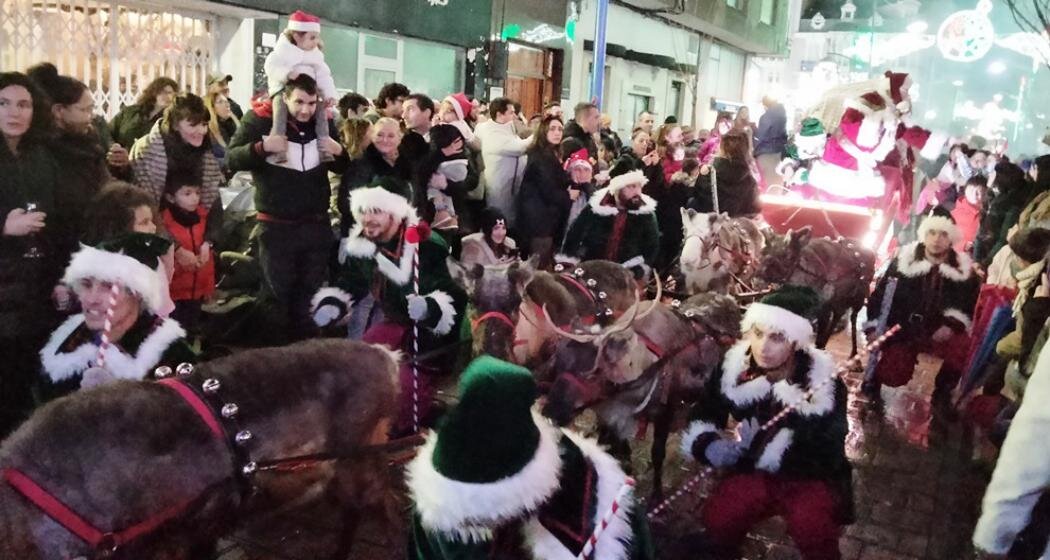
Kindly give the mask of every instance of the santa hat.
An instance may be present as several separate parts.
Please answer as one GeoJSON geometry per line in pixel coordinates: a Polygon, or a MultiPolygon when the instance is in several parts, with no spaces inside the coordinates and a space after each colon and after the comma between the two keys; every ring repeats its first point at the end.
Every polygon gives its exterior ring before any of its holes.
{"type": "Polygon", "coordinates": [[[948,210],[941,206],[936,206],[927,211],[919,226],[917,234],[920,242],[924,240],[928,231],[944,231],[948,234],[953,244],[956,243],[962,239],[962,235],[956,224],[955,219],[948,210]]]}
{"type": "Polygon", "coordinates": [[[589,169],[593,169],[587,149],[582,148],[569,155],[564,164],[564,168],[566,171],[570,171],[575,167],[580,166],[584,166],[589,169]]]}
{"type": "Polygon", "coordinates": [[[389,213],[399,220],[415,216],[415,210],[411,203],[412,193],[411,186],[406,182],[400,179],[388,176],[376,180],[370,186],[353,190],[350,194],[350,206],[352,214],[356,222],[360,223],[367,212],[380,211],[389,213]]]}
{"type": "Polygon", "coordinates": [[[608,188],[610,194],[615,194],[624,187],[637,184],[643,186],[649,181],[641,170],[634,170],[614,177],[610,180],[608,188]]]}
{"type": "Polygon", "coordinates": [[[302,10],[298,10],[289,16],[287,30],[298,32],[321,32],[320,18],[302,10]]]}
{"type": "Polygon", "coordinates": [[[761,301],[751,304],[745,313],[741,326],[742,332],[748,332],[754,325],[764,329],[783,333],[787,339],[802,347],[813,344],[814,331],[812,323],[815,314],[821,302],[819,297],[813,289],[805,286],[786,285],[779,290],[764,297],[761,301]]]}
{"type": "Polygon", "coordinates": [[[902,90],[911,85],[912,81],[908,73],[897,73],[890,71],[886,71],[884,75],[889,84],[889,92],[894,103],[895,104],[901,103],[904,99],[902,90]]]}
{"type": "Polygon", "coordinates": [[[168,296],[166,278],[162,277],[163,272],[159,270],[161,257],[167,253],[172,242],[155,235],[140,233],[130,233],[102,242],[95,247],[83,246],[74,254],[62,280],[65,285],[76,286],[80,280],[89,279],[118,284],[136,295],[153,314],[161,314],[168,296]]]}
{"type": "Polygon", "coordinates": [[[464,93],[457,93],[447,96],[444,101],[450,102],[459,120],[466,120],[473,108],[473,106],[471,102],[464,93]]]}

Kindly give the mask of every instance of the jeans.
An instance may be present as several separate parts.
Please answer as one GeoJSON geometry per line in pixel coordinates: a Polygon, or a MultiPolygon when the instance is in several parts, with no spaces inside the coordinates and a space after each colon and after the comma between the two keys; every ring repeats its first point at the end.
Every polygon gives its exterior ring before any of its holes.
{"type": "Polygon", "coordinates": [[[317,329],[310,315],[310,300],[326,280],[328,268],[328,256],[331,246],[335,241],[330,228],[322,221],[315,223],[260,223],[259,243],[261,264],[265,278],[286,318],[287,336],[292,342],[316,336],[317,329]]]}

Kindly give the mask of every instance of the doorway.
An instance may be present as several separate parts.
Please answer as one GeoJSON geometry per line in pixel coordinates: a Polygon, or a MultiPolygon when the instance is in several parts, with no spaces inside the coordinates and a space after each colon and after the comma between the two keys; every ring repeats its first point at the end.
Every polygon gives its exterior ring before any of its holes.
{"type": "Polygon", "coordinates": [[[556,92],[560,93],[561,87],[560,83],[562,51],[538,48],[514,42],[510,42],[509,48],[507,77],[505,83],[505,96],[521,104],[521,112],[528,120],[533,114],[541,113],[545,104],[554,100],[556,92]]]}

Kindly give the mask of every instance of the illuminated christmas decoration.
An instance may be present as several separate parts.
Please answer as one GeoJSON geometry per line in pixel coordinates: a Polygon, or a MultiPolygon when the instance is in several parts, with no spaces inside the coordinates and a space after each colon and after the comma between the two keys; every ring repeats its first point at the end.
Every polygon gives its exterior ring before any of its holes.
{"type": "Polygon", "coordinates": [[[909,19],[914,18],[918,13],[922,3],[918,0],[899,0],[892,2],[878,5],[878,12],[886,17],[893,19],[909,19]]]}
{"type": "Polygon", "coordinates": [[[840,19],[844,21],[853,21],[855,17],[857,7],[851,0],[847,0],[842,6],[840,10],[840,19]]]}
{"type": "Polygon", "coordinates": [[[826,23],[826,19],[822,14],[818,12],[811,20],[810,25],[815,30],[819,30],[823,29],[826,23]]]}
{"type": "Polygon", "coordinates": [[[1050,36],[1046,31],[1041,34],[1026,32],[1018,32],[1006,36],[996,40],[996,45],[1015,51],[1031,58],[1033,63],[1033,72],[1036,71],[1041,64],[1050,64],[1050,36]]]}
{"type": "Polygon", "coordinates": [[[450,0],[428,0],[431,7],[432,6],[439,6],[443,7],[448,5],[449,1],[450,0]]]}
{"type": "Polygon", "coordinates": [[[972,62],[980,59],[988,53],[995,41],[994,29],[991,21],[988,16],[992,8],[992,2],[988,0],[980,0],[974,10],[964,10],[953,13],[942,23],[937,34],[937,44],[944,57],[950,60],[961,62],[972,62]]]}
{"type": "Polygon", "coordinates": [[[536,43],[542,43],[556,40],[564,38],[566,34],[564,30],[560,30],[546,23],[542,23],[531,29],[521,32],[520,39],[527,42],[536,43]]]}
{"type": "Polygon", "coordinates": [[[843,50],[843,54],[863,60],[870,61],[873,66],[879,66],[883,64],[931,47],[935,41],[934,37],[930,35],[913,33],[891,35],[887,40],[879,41],[877,48],[872,49],[872,34],[865,34],[858,36],[856,42],[851,46],[843,50]]]}

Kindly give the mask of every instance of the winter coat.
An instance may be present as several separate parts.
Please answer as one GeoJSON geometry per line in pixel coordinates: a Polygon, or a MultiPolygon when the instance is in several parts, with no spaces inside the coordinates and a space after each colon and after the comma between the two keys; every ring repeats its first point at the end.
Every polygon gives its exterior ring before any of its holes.
{"type": "Polygon", "coordinates": [[[560,262],[575,262],[599,259],[609,260],[620,263],[629,268],[639,267],[644,270],[653,266],[659,251],[659,231],[655,214],[657,202],[643,193],[643,206],[636,210],[624,210],[617,207],[613,196],[607,188],[602,188],[592,195],[586,208],[566,234],[561,254],[555,259],[560,262]],[[622,219],[622,231],[617,231],[617,225],[622,219]]]}
{"type": "Polygon", "coordinates": [[[1025,208],[1038,194],[1028,182],[1022,186],[1018,186],[991,199],[986,217],[981,224],[974,248],[974,258],[983,265],[987,266],[1000,248],[1007,244],[1009,230],[1018,223],[1020,215],[1025,208]]]}
{"type": "Polygon", "coordinates": [[[389,164],[375,146],[370,144],[358,159],[350,161],[340,180],[337,195],[337,207],[341,216],[340,229],[342,237],[346,237],[355,222],[350,207],[350,196],[353,190],[372,184],[375,180],[385,177],[392,176],[411,183],[413,178],[411,169],[408,161],[400,156],[393,165],[389,164]]]}
{"type": "Polygon", "coordinates": [[[849,430],[846,415],[848,391],[843,382],[835,377],[835,363],[829,354],[812,346],[801,348],[795,352],[796,370],[786,379],[771,384],[764,374],[751,375],[756,368],[750,354],[750,343],[742,340],[727,351],[720,372],[713,376],[699,402],[694,406],[689,426],[682,438],[682,452],[702,463],[708,463],[707,448],[723,436],[719,433],[727,428],[729,417],[739,422],[754,420],[762,426],[787,407],[800,403],[771,429],[758,434],[736,465],[729,468],[735,473],[765,472],[795,479],[826,481],[838,500],[838,519],[840,523],[852,522],[852,470],[845,453],[845,439],[849,430]],[[805,393],[810,389],[816,391],[807,399],[805,393]]]}
{"type": "Polygon", "coordinates": [[[10,212],[17,208],[25,209],[28,202],[35,202],[38,210],[48,214],[44,229],[36,234],[16,237],[0,234],[0,339],[18,336],[45,335],[54,325],[53,305],[50,300],[51,292],[68,262],[68,253],[55,248],[59,226],[54,215],[56,208],[55,195],[61,175],[60,165],[44,143],[24,139],[19,147],[19,155],[12,154],[5,143],[0,144],[0,220],[5,220],[10,212]],[[24,256],[31,247],[37,247],[44,258],[28,258],[24,256]]]}
{"type": "Polygon", "coordinates": [[[682,227],[681,209],[686,207],[693,190],[693,179],[687,174],[680,171],[673,176],[667,186],[660,184],[646,184],[642,191],[657,202],[656,216],[660,234],[660,251],[657,261],[659,270],[665,270],[678,255],[684,237],[682,227]]]}
{"type": "Polygon", "coordinates": [[[516,223],[515,209],[515,199],[526,164],[523,157],[532,140],[522,139],[515,133],[513,122],[501,124],[491,120],[478,125],[474,133],[481,144],[484,167],[484,177],[488,205],[499,209],[507,218],[509,227],[513,228],[516,223]]]}
{"type": "Polygon", "coordinates": [[[767,109],[759,119],[757,130],[754,136],[754,155],[774,154],[779,155],[784,152],[787,142],[786,124],[787,120],[784,106],[778,103],[767,109]]]}
{"type": "Polygon", "coordinates": [[[289,78],[289,74],[293,72],[310,76],[316,81],[322,99],[333,99],[338,97],[331,71],[325,60],[323,51],[319,48],[306,51],[293,44],[283,32],[279,37],[275,46],[265,59],[264,68],[267,78],[268,93],[272,96],[281,91],[289,78]]]}
{"type": "Polygon", "coordinates": [[[428,309],[425,319],[419,322],[419,351],[425,352],[437,349],[456,341],[467,302],[466,294],[451,277],[446,262],[450,254],[449,246],[441,236],[424,225],[422,229],[426,237],[416,246],[405,242],[405,229],[390,241],[379,245],[363,236],[360,225],[354,225],[339,257],[344,260],[332,287],[322,288],[314,298],[313,304],[314,310],[335,300],[348,312],[351,302],[359,301],[370,293],[382,310],[384,320],[403,325],[412,325],[413,321],[409,318],[407,299],[409,295],[415,293],[413,261],[418,250],[419,294],[426,298],[428,309]]]}
{"type": "Polygon", "coordinates": [[[880,315],[883,298],[889,278],[898,278],[886,325],[900,324],[902,329],[896,338],[903,341],[919,341],[931,335],[941,326],[947,326],[957,332],[971,332],[972,316],[979,289],[979,279],[972,273],[972,262],[968,254],[952,251],[946,262],[935,266],[926,259],[924,245],[919,241],[901,247],[885,273],[879,280],[874,291],[868,300],[867,315],[870,319],[866,327],[873,327],[880,315]],[[940,290],[928,290],[932,275],[939,275],[940,290]]]}
{"type": "Polygon", "coordinates": [[[482,231],[463,237],[461,241],[461,255],[460,262],[464,268],[469,269],[476,265],[491,266],[512,262],[518,259],[518,249],[515,241],[507,236],[502,244],[502,254],[498,255],[485,238],[482,231]]]}
{"type": "MultiPolygon", "coordinates": [[[[163,318],[144,312],[123,336],[108,347],[105,354],[105,368],[118,379],[125,380],[151,379],[156,368],[162,366],[176,367],[180,363],[196,363],[197,356],[185,340],[186,332],[175,319],[163,318]]],[[[79,389],[83,372],[95,364],[98,353],[98,333],[87,328],[82,313],[70,317],[54,331],[40,353],[43,377],[39,393],[45,402],[74,392],[79,389]]]]}
{"type": "Polygon", "coordinates": [[[201,174],[201,206],[209,210],[210,221],[207,228],[207,239],[216,244],[219,240],[222,218],[222,207],[220,193],[220,187],[226,183],[219,160],[212,154],[209,146],[201,149],[188,148],[176,134],[172,135],[162,132],[159,121],[147,135],[139,139],[131,149],[131,164],[134,176],[134,184],[152,194],[159,206],[165,192],[168,170],[173,161],[174,150],[186,148],[187,160],[180,163],[199,169],[201,174]]]}
{"type": "Polygon", "coordinates": [[[758,198],[758,186],[748,164],[719,157],[715,157],[711,164],[712,172],[700,175],[694,193],[694,197],[689,203],[688,207],[699,212],[707,213],[714,211],[714,203],[712,195],[712,180],[717,181],[717,188],[719,211],[733,217],[751,217],[759,213],[761,209],[758,198]]]}
{"type": "MultiPolygon", "coordinates": [[[[445,560],[566,559],[578,557],[589,537],[609,511],[627,476],[617,462],[594,441],[538,421],[539,449],[524,470],[490,483],[466,483],[446,478],[434,466],[434,454],[437,438],[432,435],[408,468],[408,489],[414,503],[409,552],[410,560],[445,560]],[[470,493],[463,492],[464,484],[469,484],[470,493]]],[[[643,507],[630,493],[619,499],[619,507],[594,545],[593,559],[598,560],[650,560],[655,558],[643,507]]]]}
{"type": "MultiPolygon", "coordinates": [[[[1050,407],[1045,406],[1050,398],[1050,346],[1044,346],[1038,358],[1038,363],[1026,390],[1026,396],[1013,420],[1001,450],[991,481],[985,491],[980,517],[973,535],[973,543],[976,549],[995,554],[1006,555],[1021,532],[1029,527],[1035,519],[1031,518],[1038,502],[1046,499],[1045,493],[1050,486],[1050,440],[1046,436],[1050,427],[1050,407]]],[[[1042,560],[1050,560],[1050,546],[1038,557],[1042,560]]]]}
{"type": "MultiPolygon", "coordinates": [[[[195,213],[189,213],[178,208],[169,208],[161,212],[165,228],[178,248],[188,250],[196,255],[200,255],[201,245],[205,242],[204,232],[209,212],[200,205],[195,213]]],[[[203,300],[215,293],[215,254],[212,250],[209,260],[201,268],[181,268],[176,260],[174,273],[169,286],[171,297],[175,302],[188,300],[197,301],[203,300]]]]}
{"type": "Polygon", "coordinates": [[[981,207],[973,204],[965,196],[959,198],[954,208],[951,212],[951,216],[956,223],[957,227],[961,234],[961,240],[954,244],[954,249],[958,252],[964,252],[968,251],[976,237],[980,224],[981,207]]]}
{"type": "Polygon", "coordinates": [[[49,220],[56,228],[56,251],[61,251],[60,260],[67,262],[72,254],[79,248],[79,242],[84,229],[85,209],[93,198],[110,178],[106,162],[106,149],[100,142],[98,134],[94,133],[83,134],[60,132],[49,144],[49,148],[56,160],[61,163],[62,176],[55,186],[55,207],[53,216],[49,215],[49,220]]]}
{"type": "Polygon", "coordinates": [[[129,105],[120,110],[109,124],[110,133],[114,142],[129,150],[142,137],[150,133],[154,126],[161,118],[163,111],[159,111],[153,116],[145,114],[142,105],[129,105]]]}
{"type": "MultiPolygon", "coordinates": [[[[437,210],[434,201],[427,196],[431,176],[437,173],[443,162],[463,159],[467,166],[467,174],[462,181],[452,181],[446,177],[446,188],[440,192],[450,200],[457,219],[457,228],[462,232],[471,226],[468,217],[468,195],[477,188],[480,181],[480,174],[477,169],[475,159],[471,157],[470,148],[464,147],[464,153],[446,157],[441,150],[431,144],[415,167],[414,176],[414,205],[420,218],[431,224],[436,224],[437,210]]],[[[399,156],[399,161],[404,155],[403,151],[399,156]]]]}
{"type": "Polygon", "coordinates": [[[556,243],[560,240],[567,222],[572,202],[567,188],[570,181],[557,156],[551,150],[533,149],[527,153],[528,158],[517,200],[518,236],[524,241],[535,238],[553,238],[556,243]]]}
{"type": "Polygon", "coordinates": [[[593,162],[598,160],[598,149],[594,136],[584,131],[580,125],[574,120],[569,120],[565,125],[563,134],[562,147],[562,153],[563,157],[568,157],[568,154],[577,151],[582,148],[587,150],[588,156],[593,162]]]}
{"type": "Polygon", "coordinates": [[[684,160],[675,160],[673,153],[669,151],[667,155],[662,159],[660,164],[662,168],[664,181],[666,184],[670,184],[674,175],[682,170],[684,160]]]}
{"type": "MultiPolygon", "coordinates": [[[[255,192],[255,206],[258,211],[277,219],[291,221],[326,221],[330,195],[329,170],[342,174],[349,161],[344,151],[332,162],[326,165],[320,158],[314,122],[300,123],[293,118],[288,119],[287,137],[290,142],[285,163],[275,163],[273,157],[264,151],[262,145],[263,136],[268,136],[272,127],[272,106],[268,103],[261,103],[245,116],[229,145],[227,160],[231,171],[251,171],[255,192]]],[[[331,122],[328,129],[335,141],[336,128],[331,122]]]]}
{"type": "Polygon", "coordinates": [[[636,155],[631,147],[625,147],[620,153],[610,169],[610,176],[614,177],[635,170],[641,169],[648,180],[646,187],[653,188],[657,185],[665,184],[663,170],[663,166],[658,162],[650,166],[644,165],[642,159],[636,155]]]}
{"type": "Polygon", "coordinates": [[[1036,227],[1050,229],[1050,191],[1044,191],[1036,195],[1020,214],[1018,224],[1021,229],[1032,228],[1036,227]]]}

